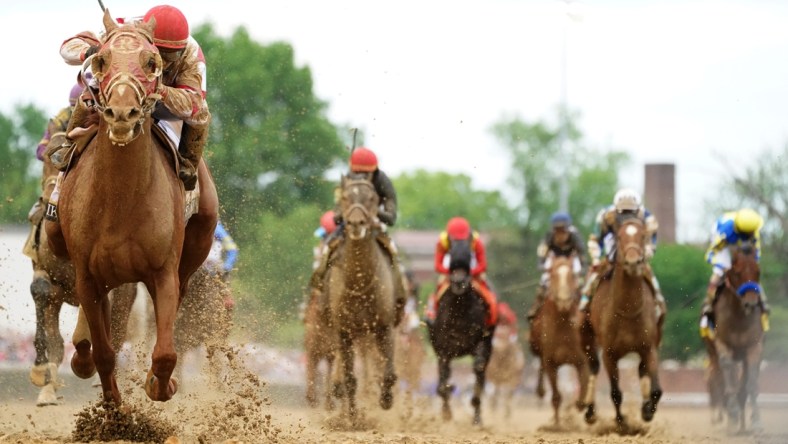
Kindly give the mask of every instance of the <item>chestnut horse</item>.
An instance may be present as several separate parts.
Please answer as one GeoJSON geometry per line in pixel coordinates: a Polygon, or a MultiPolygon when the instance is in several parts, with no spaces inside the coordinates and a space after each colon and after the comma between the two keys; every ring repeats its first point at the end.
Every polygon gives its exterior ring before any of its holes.
{"type": "Polygon", "coordinates": [[[579,410],[584,409],[589,376],[588,361],[581,344],[580,327],[576,315],[579,303],[578,281],[573,267],[576,256],[559,256],[551,259],[550,276],[545,301],[532,323],[530,335],[530,344],[532,352],[540,359],[536,393],[541,398],[545,394],[543,377],[546,372],[552,391],[552,404],[554,411],[554,424],[559,425],[559,409],[562,398],[558,383],[558,368],[566,364],[574,366],[577,372],[580,388],[576,405],[579,410]]]}
{"type": "Polygon", "coordinates": [[[502,324],[499,314],[499,322],[496,328],[492,343],[492,350],[486,373],[486,380],[493,384],[493,390],[490,397],[490,403],[493,410],[497,409],[499,396],[503,396],[504,417],[508,419],[511,415],[511,406],[514,393],[523,381],[525,362],[525,355],[523,351],[523,344],[517,338],[517,325],[507,324],[502,324]]]}
{"type": "Polygon", "coordinates": [[[429,338],[438,360],[438,379],[437,393],[442,399],[442,413],[444,421],[450,420],[452,416],[449,400],[455,387],[449,381],[451,374],[451,360],[468,355],[472,355],[475,383],[471,403],[474,410],[473,424],[481,424],[481,396],[484,390],[487,368],[492,352],[492,340],[495,328],[486,326],[485,321],[487,310],[482,298],[473,287],[471,273],[471,248],[469,240],[452,240],[450,248],[450,286],[437,302],[435,321],[428,324],[429,338]]]}
{"type": "Polygon", "coordinates": [[[173,337],[173,328],[180,301],[185,295],[189,277],[202,263],[210,250],[218,215],[218,199],[213,181],[203,161],[199,166],[199,210],[187,221],[185,217],[185,192],[167,148],[151,133],[152,121],[151,114],[160,96],[155,93],[161,80],[162,60],[151,40],[156,21],[136,25],[117,25],[107,10],[104,15],[105,36],[100,49],[91,62],[94,78],[100,83],[95,106],[99,113],[98,131],[62,182],[59,204],[59,224],[47,221],[46,228],[50,244],[60,257],[69,256],[75,266],[77,295],[89,326],[89,337],[81,338],[71,362],[75,375],[87,377],[97,370],[100,377],[104,399],[120,404],[121,398],[115,375],[116,353],[110,342],[110,309],[107,292],[125,283],[142,281],[150,292],[156,313],[157,338],[152,354],[152,364],[144,383],[146,394],[153,400],[168,401],[177,390],[177,383],[171,377],[177,358],[173,337]]]}
{"type": "Polygon", "coordinates": [[[628,353],[636,353],[640,358],[638,370],[643,400],[641,410],[643,421],[652,421],[662,393],[658,375],[659,360],[658,351],[661,340],[665,307],[660,307],[661,316],[657,316],[657,303],[653,289],[644,275],[646,266],[645,247],[648,240],[643,222],[634,218],[623,221],[615,233],[617,249],[612,271],[603,277],[590,303],[590,315],[585,318],[585,325],[580,329],[585,349],[589,351],[588,360],[592,374],[587,390],[587,402],[586,421],[592,424],[596,419],[594,399],[596,377],[599,370],[599,358],[596,350],[601,349],[602,359],[610,379],[611,396],[616,412],[615,420],[620,428],[626,421],[621,412],[622,396],[619,380],[618,361],[628,353]]]}
{"type": "Polygon", "coordinates": [[[375,224],[379,207],[379,197],[372,183],[365,175],[351,173],[341,179],[341,196],[339,204],[345,225],[344,239],[329,260],[325,286],[331,326],[339,337],[338,350],[346,400],[346,414],[351,421],[355,421],[357,413],[356,400],[357,379],[354,374],[354,345],[364,338],[372,338],[379,352],[380,371],[376,374],[381,376],[379,404],[384,409],[390,409],[393,403],[392,388],[397,379],[393,363],[394,329],[396,321],[395,292],[395,275],[392,269],[392,261],[377,239],[379,229],[375,224]]]}
{"type": "Polygon", "coordinates": [[[717,357],[716,367],[721,371],[724,387],[723,403],[728,412],[728,430],[732,432],[745,430],[745,410],[747,399],[751,402],[752,411],[751,416],[752,428],[757,431],[762,428],[757,400],[758,394],[758,382],[764,342],[764,330],[761,321],[763,310],[760,294],[762,290],[759,283],[760,271],[754,247],[748,242],[738,247],[732,248],[732,265],[725,275],[724,284],[719,292],[713,307],[715,321],[714,338],[714,347],[717,357]]]}
{"type": "MultiPolygon", "coordinates": [[[[36,355],[30,374],[30,379],[33,384],[41,388],[36,402],[37,406],[55,405],[60,403],[57,392],[63,383],[57,375],[58,369],[64,358],[64,341],[59,327],[60,313],[64,304],[78,306],[75,290],[75,270],[70,260],[56,256],[49,246],[48,239],[41,220],[38,223],[32,248],[34,274],[30,289],[34,301],[36,316],[36,330],[34,344],[36,355]]],[[[58,173],[49,158],[45,156],[43,164],[41,204],[46,208],[55,186],[58,173]]],[[[134,291],[134,284],[126,284],[112,291],[113,300],[124,299],[128,293],[134,291]]],[[[60,132],[52,135],[50,143],[59,146],[64,142],[65,134],[60,132]]]]}

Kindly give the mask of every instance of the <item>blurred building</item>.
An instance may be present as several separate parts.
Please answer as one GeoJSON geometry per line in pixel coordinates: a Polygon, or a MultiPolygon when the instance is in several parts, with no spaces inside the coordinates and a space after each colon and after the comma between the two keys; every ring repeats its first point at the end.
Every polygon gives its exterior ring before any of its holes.
{"type": "Polygon", "coordinates": [[[675,168],[675,164],[645,164],[645,182],[644,203],[647,208],[655,214],[659,223],[658,234],[659,243],[669,243],[671,244],[676,242],[676,209],[675,168]]]}

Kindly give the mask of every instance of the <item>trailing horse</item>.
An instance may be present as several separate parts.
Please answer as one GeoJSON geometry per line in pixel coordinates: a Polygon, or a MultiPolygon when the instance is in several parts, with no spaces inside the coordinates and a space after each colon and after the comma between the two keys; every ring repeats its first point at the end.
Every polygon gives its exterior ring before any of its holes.
{"type": "Polygon", "coordinates": [[[636,353],[640,358],[638,370],[643,401],[641,408],[642,420],[652,421],[662,394],[658,373],[659,362],[658,351],[662,334],[662,326],[666,309],[662,305],[658,311],[654,290],[644,275],[646,264],[645,259],[646,231],[643,223],[638,219],[630,219],[623,222],[616,232],[616,252],[612,272],[603,277],[590,303],[590,312],[581,328],[584,348],[588,351],[588,360],[592,374],[587,390],[587,402],[586,421],[590,423],[596,421],[595,404],[595,381],[600,367],[597,352],[601,349],[601,356],[610,379],[611,395],[616,412],[615,420],[620,427],[626,421],[621,412],[622,396],[619,379],[618,360],[630,353],[636,353]]]}
{"type": "Polygon", "coordinates": [[[561,395],[557,380],[559,367],[566,364],[574,366],[577,372],[580,389],[576,405],[579,410],[585,408],[586,393],[588,386],[589,372],[588,361],[581,345],[580,328],[576,315],[579,303],[578,283],[573,268],[574,257],[554,257],[550,270],[550,278],[546,293],[545,301],[533,320],[530,335],[530,344],[532,352],[540,359],[540,366],[538,375],[536,392],[540,397],[544,396],[543,376],[546,372],[551,386],[554,425],[559,425],[559,409],[561,402],[561,395]]]}
{"type": "Polygon", "coordinates": [[[451,360],[468,355],[473,356],[473,369],[476,379],[471,403],[474,409],[473,424],[481,424],[481,398],[485,383],[485,374],[492,350],[492,340],[495,327],[486,326],[485,321],[487,309],[481,297],[474,288],[470,272],[471,266],[471,248],[469,240],[453,240],[449,251],[450,257],[450,286],[438,300],[435,320],[428,324],[429,338],[438,359],[438,370],[439,378],[437,392],[443,399],[442,412],[444,420],[450,420],[452,416],[449,400],[455,387],[449,383],[451,372],[451,360]]]}
{"type": "Polygon", "coordinates": [[[339,337],[339,356],[346,400],[346,414],[351,421],[355,421],[358,413],[356,403],[357,378],[354,373],[354,347],[362,338],[372,338],[379,353],[380,396],[379,403],[383,409],[390,409],[393,403],[392,388],[397,379],[393,362],[393,331],[398,316],[395,302],[396,284],[391,259],[378,241],[379,229],[376,225],[379,199],[372,183],[363,175],[351,174],[342,177],[340,207],[345,224],[343,241],[329,259],[325,288],[331,326],[339,337]]]}
{"type": "Polygon", "coordinates": [[[157,337],[152,354],[152,364],[144,383],[147,395],[153,400],[168,401],[177,390],[177,383],[170,378],[177,361],[173,337],[173,328],[179,303],[185,295],[189,277],[203,263],[210,249],[218,216],[218,200],[212,178],[203,161],[199,166],[199,209],[187,222],[184,188],[176,173],[173,154],[153,132],[151,114],[160,96],[156,93],[161,77],[163,62],[151,39],[155,21],[134,25],[118,25],[106,10],[104,16],[105,35],[100,48],[91,61],[94,78],[100,83],[95,105],[99,119],[97,133],[71,167],[61,184],[58,213],[60,224],[47,221],[46,228],[50,245],[59,257],[71,257],[76,273],[76,292],[89,327],[89,334],[77,338],[76,351],[71,361],[72,369],[79,377],[88,377],[97,370],[100,377],[104,399],[120,405],[121,397],[115,376],[116,352],[110,343],[110,317],[108,291],[125,283],[141,281],[146,285],[155,306],[157,337]]]}
{"type": "Polygon", "coordinates": [[[746,402],[750,401],[752,411],[751,418],[753,430],[758,431],[762,429],[760,414],[757,402],[759,373],[762,357],[764,338],[764,330],[761,319],[763,308],[761,301],[760,270],[753,245],[745,244],[732,251],[732,265],[725,275],[724,284],[719,291],[713,307],[715,323],[713,344],[715,354],[710,355],[714,365],[719,371],[724,382],[723,402],[728,414],[728,432],[742,431],[746,430],[745,412],[746,402]]]}

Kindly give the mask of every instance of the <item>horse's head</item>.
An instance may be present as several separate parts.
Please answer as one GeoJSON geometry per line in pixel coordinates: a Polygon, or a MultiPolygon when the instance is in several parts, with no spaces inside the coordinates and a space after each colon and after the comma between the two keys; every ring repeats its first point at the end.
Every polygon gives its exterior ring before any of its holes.
{"type": "Polygon", "coordinates": [[[631,275],[642,275],[645,259],[645,248],[647,240],[647,235],[644,223],[640,219],[632,218],[623,222],[616,233],[617,241],[617,245],[616,262],[624,267],[625,271],[631,275]]]}
{"type": "Polygon", "coordinates": [[[450,247],[448,253],[450,258],[449,265],[451,288],[452,292],[456,294],[464,294],[470,285],[471,267],[472,257],[470,239],[464,240],[451,240],[450,247]]]}
{"type": "Polygon", "coordinates": [[[145,117],[151,113],[160,96],[156,93],[163,67],[162,59],[157,48],[153,43],[153,31],[155,27],[155,19],[135,25],[134,24],[118,25],[105,9],[104,20],[106,34],[100,49],[91,59],[91,67],[94,76],[99,83],[99,92],[96,105],[102,117],[109,127],[109,138],[114,145],[123,146],[131,142],[141,134],[145,117]]]}
{"type": "Polygon", "coordinates": [[[379,197],[372,183],[366,174],[352,173],[342,177],[340,207],[346,226],[347,236],[353,240],[358,240],[371,235],[374,222],[377,216],[379,205],[379,197]]]}
{"type": "Polygon", "coordinates": [[[576,275],[573,268],[574,262],[574,256],[569,257],[561,256],[553,259],[550,271],[550,282],[547,297],[553,300],[559,312],[568,312],[573,306],[577,299],[578,294],[577,290],[578,286],[576,275]]]}
{"type": "Polygon", "coordinates": [[[760,268],[756,257],[754,245],[750,242],[745,242],[740,245],[733,248],[732,255],[732,263],[731,267],[726,274],[726,282],[740,297],[746,314],[749,314],[755,307],[760,305],[760,296],[761,288],[759,283],[760,275],[760,268]]]}

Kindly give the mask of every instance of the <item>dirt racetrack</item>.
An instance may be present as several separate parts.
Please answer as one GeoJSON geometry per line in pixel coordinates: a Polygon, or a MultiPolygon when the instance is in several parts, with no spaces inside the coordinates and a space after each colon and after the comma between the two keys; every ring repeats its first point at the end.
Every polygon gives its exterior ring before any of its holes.
{"type": "MultiPolygon", "coordinates": [[[[637,393],[625,393],[625,405],[631,435],[619,435],[613,431],[612,405],[606,396],[598,397],[599,424],[586,426],[579,415],[569,410],[562,411],[563,425],[557,428],[551,425],[551,409],[548,402],[539,404],[531,394],[515,396],[511,417],[505,419],[502,409],[492,410],[488,398],[483,403],[484,426],[471,426],[471,414],[467,398],[457,396],[454,400],[454,420],[445,424],[440,418],[439,405],[433,396],[419,395],[411,403],[399,392],[392,411],[382,411],[372,402],[363,403],[364,420],[353,430],[335,414],[306,407],[303,402],[303,388],[299,386],[272,386],[247,382],[228,385],[224,391],[208,389],[208,382],[193,381],[167,403],[152,403],[145,398],[141,387],[133,376],[120,382],[127,404],[140,411],[142,417],[169,424],[173,436],[168,443],[389,443],[415,444],[426,443],[528,443],[551,444],[634,443],[666,444],[681,443],[752,443],[775,444],[788,442],[788,405],[783,401],[762,403],[763,432],[729,436],[722,425],[712,426],[710,412],[702,404],[666,394],[653,422],[647,425],[639,421],[637,393]]],[[[36,444],[75,442],[73,433],[78,415],[98,399],[98,389],[69,375],[64,375],[67,385],[60,393],[65,397],[61,406],[35,407],[36,390],[28,383],[26,370],[0,371],[0,443],[31,443],[36,444]]],[[[109,442],[125,443],[130,441],[116,439],[109,442]]]]}

